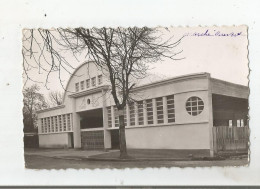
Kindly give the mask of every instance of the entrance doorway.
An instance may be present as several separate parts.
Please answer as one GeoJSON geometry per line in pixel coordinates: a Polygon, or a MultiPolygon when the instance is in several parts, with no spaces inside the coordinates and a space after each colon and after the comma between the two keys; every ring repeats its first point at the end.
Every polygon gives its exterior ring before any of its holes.
{"type": "Polygon", "coordinates": [[[117,129],[115,130],[111,130],[111,148],[114,149],[119,149],[120,148],[119,139],[119,130],[117,129]]]}

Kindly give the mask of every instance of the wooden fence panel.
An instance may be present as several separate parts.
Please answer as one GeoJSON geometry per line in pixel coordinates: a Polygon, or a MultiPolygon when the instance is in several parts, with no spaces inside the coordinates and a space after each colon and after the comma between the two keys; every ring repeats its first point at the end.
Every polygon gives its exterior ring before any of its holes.
{"type": "Polygon", "coordinates": [[[249,134],[249,128],[247,127],[236,127],[220,126],[216,126],[218,127],[213,127],[213,136],[214,150],[215,152],[222,151],[239,151],[248,150],[249,134]]]}

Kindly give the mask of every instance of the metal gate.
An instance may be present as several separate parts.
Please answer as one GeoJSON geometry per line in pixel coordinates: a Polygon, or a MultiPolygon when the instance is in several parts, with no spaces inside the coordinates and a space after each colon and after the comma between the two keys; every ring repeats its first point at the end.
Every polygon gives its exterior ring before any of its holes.
{"type": "Polygon", "coordinates": [[[100,149],[104,149],[104,132],[102,131],[82,131],[81,134],[81,140],[82,148],[85,149],[91,150],[100,149]]]}
{"type": "Polygon", "coordinates": [[[249,140],[249,130],[248,126],[244,127],[236,127],[220,126],[216,126],[218,127],[213,127],[213,134],[214,150],[215,152],[226,151],[246,151],[248,150],[249,140]]]}

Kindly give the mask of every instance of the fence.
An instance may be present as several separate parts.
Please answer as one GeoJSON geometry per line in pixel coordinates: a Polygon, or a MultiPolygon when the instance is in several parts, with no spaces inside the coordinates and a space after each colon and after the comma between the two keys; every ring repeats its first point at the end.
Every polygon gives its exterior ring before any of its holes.
{"type": "Polygon", "coordinates": [[[214,150],[215,152],[224,151],[243,151],[248,150],[249,136],[249,129],[246,125],[246,127],[236,127],[220,126],[216,126],[218,127],[213,127],[213,134],[214,150]]]}

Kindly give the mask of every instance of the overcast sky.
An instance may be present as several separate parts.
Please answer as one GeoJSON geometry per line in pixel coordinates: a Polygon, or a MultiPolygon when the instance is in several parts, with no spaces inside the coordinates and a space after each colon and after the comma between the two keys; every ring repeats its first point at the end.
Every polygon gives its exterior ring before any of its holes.
{"type": "MultiPolygon", "coordinates": [[[[153,75],[158,75],[162,78],[173,77],[192,73],[203,72],[209,72],[212,77],[243,85],[247,85],[248,81],[247,77],[249,72],[247,54],[247,29],[244,25],[238,27],[211,27],[207,28],[203,27],[175,27],[166,29],[162,29],[165,39],[174,36],[173,40],[177,40],[183,36],[185,36],[178,47],[174,51],[184,50],[184,51],[175,58],[185,58],[177,61],[166,59],[164,61],[153,63],[152,68],[149,72],[153,75]]],[[[40,85],[42,93],[46,94],[51,90],[57,90],[61,91],[63,90],[58,78],[58,73],[52,73],[48,84],[49,90],[45,88],[43,84],[40,85]]],[[[38,72],[31,72],[30,76],[36,80],[44,82],[46,75],[43,74],[39,75],[38,72]]],[[[67,58],[75,68],[76,67],[86,60],[82,56],[77,62],[74,58],[68,57],[67,58]]],[[[62,72],[62,79],[65,86],[70,76],[68,73],[62,72]]],[[[27,86],[31,85],[33,83],[28,81],[27,86]]]]}

